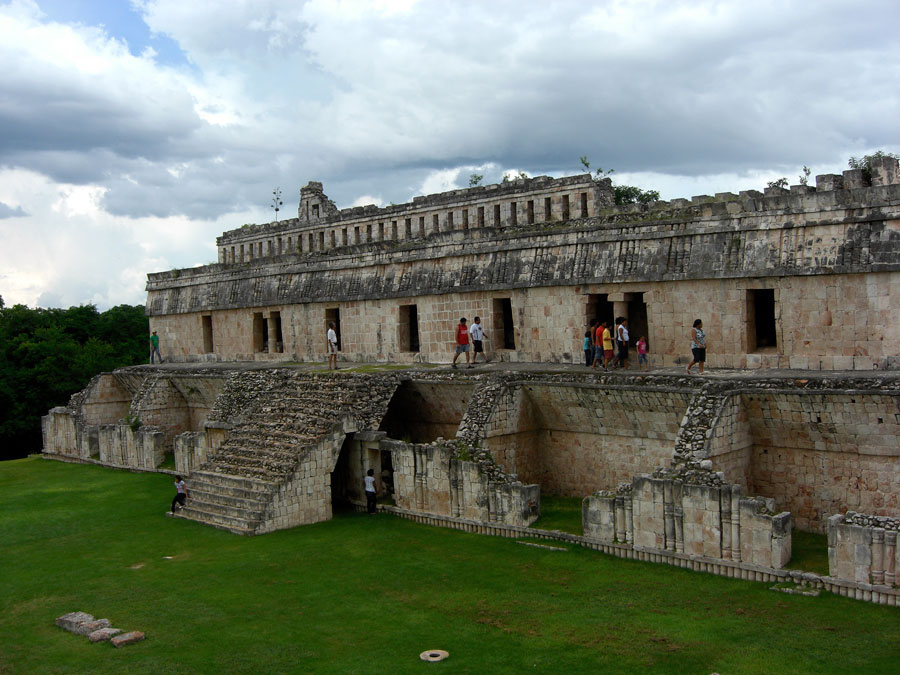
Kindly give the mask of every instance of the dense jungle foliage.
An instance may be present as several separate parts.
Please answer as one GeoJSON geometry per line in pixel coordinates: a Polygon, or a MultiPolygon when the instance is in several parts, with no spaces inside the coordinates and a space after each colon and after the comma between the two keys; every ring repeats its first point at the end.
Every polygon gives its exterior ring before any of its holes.
{"type": "Polygon", "coordinates": [[[32,309],[20,304],[6,308],[0,296],[0,460],[16,458],[39,452],[42,446],[40,419],[52,407],[66,404],[72,394],[83,388],[96,373],[145,362],[148,355],[149,325],[142,306],[119,305],[101,313],[92,304],[64,309],[32,309]]]}

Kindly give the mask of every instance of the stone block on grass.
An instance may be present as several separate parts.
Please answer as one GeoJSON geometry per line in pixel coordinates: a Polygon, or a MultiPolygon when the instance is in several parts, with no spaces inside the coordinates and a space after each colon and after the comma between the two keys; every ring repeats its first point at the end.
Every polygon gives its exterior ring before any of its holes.
{"type": "Polygon", "coordinates": [[[79,627],[83,624],[89,622],[94,621],[94,616],[83,612],[77,611],[79,612],[72,612],[59,617],[55,621],[56,625],[70,632],[76,633],[79,627]]]}
{"type": "Polygon", "coordinates": [[[96,631],[101,629],[110,627],[111,623],[108,619],[96,619],[98,620],[84,622],[77,627],[74,632],[79,635],[83,635],[87,636],[96,631]]]}
{"type": "Polygon", "coordinates": [[[124,634],[117,635],[111,638],[110,642],[117,648],[138,642],[145,639],[145,634],[140,631],[132,631],[124,634]]]}
{"type": "Polygon", "coordinates": [[[89,639],[91,643],[110,640],[113,637],[121,633],[121,629],[109,627],[103,627],[89,634],[89,639]]]}

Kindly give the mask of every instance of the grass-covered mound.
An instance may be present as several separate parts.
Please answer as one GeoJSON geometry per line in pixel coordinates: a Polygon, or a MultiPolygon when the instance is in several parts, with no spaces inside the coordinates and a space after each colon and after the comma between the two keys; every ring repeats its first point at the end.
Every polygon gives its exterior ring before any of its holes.
{"type": "Polygon", "coordinates": [[[900,658],[900,609],[875,606],[829,595],[809,598],[770,592],[767,584],[737,581],[654,564],[623,561],[580,549],[561,552],[519,545],[513,541],[424,526],[386,515],[345,515],[327,523],[247,539],[163,515],[172,497],[171,477],[30,459],[0,463],[0,672],[272,672],[397,673],[439,669],[443,672],[891,672],[900,658]],[[56,617],[76,609],[111,619],[115,627],[145,631],[147,641],[117,650],[106,643],[93,644],[53,626],[56,617]],[[423,664],[417,657],[425,649],[446,649],[451,657],[441,664],[423,664]]]}

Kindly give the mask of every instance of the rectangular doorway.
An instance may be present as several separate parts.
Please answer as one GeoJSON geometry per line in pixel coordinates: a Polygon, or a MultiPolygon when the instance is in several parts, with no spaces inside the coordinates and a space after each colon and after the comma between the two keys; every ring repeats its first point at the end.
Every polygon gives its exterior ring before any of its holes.
{"type": "Polygon", "coordinates": [[[204,353],[209,354],[214,352],[212,317],[211,315],[202,315],[202,327],[203,345],[204,353]]]}
{"type": "Polygon", "coordinates": [[[413,305],[402,305],[399,307],[398,328],[398,334],[399,350],[405,352],[420,352],[418,320],[417,315],[417,307],[414,303],[413,305]]]}
{"type": "Polygon", "coordinates": [[[283,353],[284,349],[283,345],[282,322],[280,312],[270,312],[269,320],[273,326],[275,343],[274,345],[270,345],[270,351],[273,351],[277,353],[283,353]]]}
{"type": "Polygon", "coordinates": [[[502,336],[501,347],[498,343],[495,348],[500,348],[510,350],[515,350],[515,335],[511,302],[511,298],[493,298],[493,321],[494,331],[498,336],[502,336]]]}
{"type": "Polygon", "coordinates": [[[614,308],[613,303],[608,300],[608,294],[587,294],[585,325],[589,326],[592,319],[604,323],[609,322],[612,324],[614,320],[614,308]]]}
{"type": "Polygon", "coordinates": [[[338,342],[338,351],[342,350],[341,324],[340,321],[340,312],[339,308],[326,308],[325,313],[325,324],[324,331],[327,335],[328,324],[332,322],[335,324],[335,330],[338,342]]]}
{"type": "Polygon", "coordinates": [[[636,349],[635,345],[640,337],[644,336],[647,342],[649,349],[650,339],[646,305],[643,298],[643,292],[633,292],[628,302],[627,316],[628,320],[629,340],[632,349],[636,349]]]}
{"type": "Polygon", "coordinates": [[[268,323],[267,319],[263,317],[262,313],[258,312],[253,314],[253,328],[252,330],[253,350],[256,354],[268,351],[268,323]]]}
{"type": "Polygon", "coordinates": [[[766,349],[777,349],[775,301],[773,289],[748,289],[746,298],[747,310],[747,329],[748,353],[754,352],[766,349]]]}

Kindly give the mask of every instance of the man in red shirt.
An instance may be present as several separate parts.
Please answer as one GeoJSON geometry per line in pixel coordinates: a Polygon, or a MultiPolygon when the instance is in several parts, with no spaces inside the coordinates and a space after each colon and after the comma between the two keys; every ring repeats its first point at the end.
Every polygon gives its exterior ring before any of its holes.
{"type": "Polygon", "coordinates": [[[455,354],[451,366],[456,369],[456,362],[460,354],[465,353],[467,366],[469,368],[473,368],[469,361],[469,331],[467,325],[467,319],[464,317],[461,318],[456,330],[456,345],[455,354]]]}

